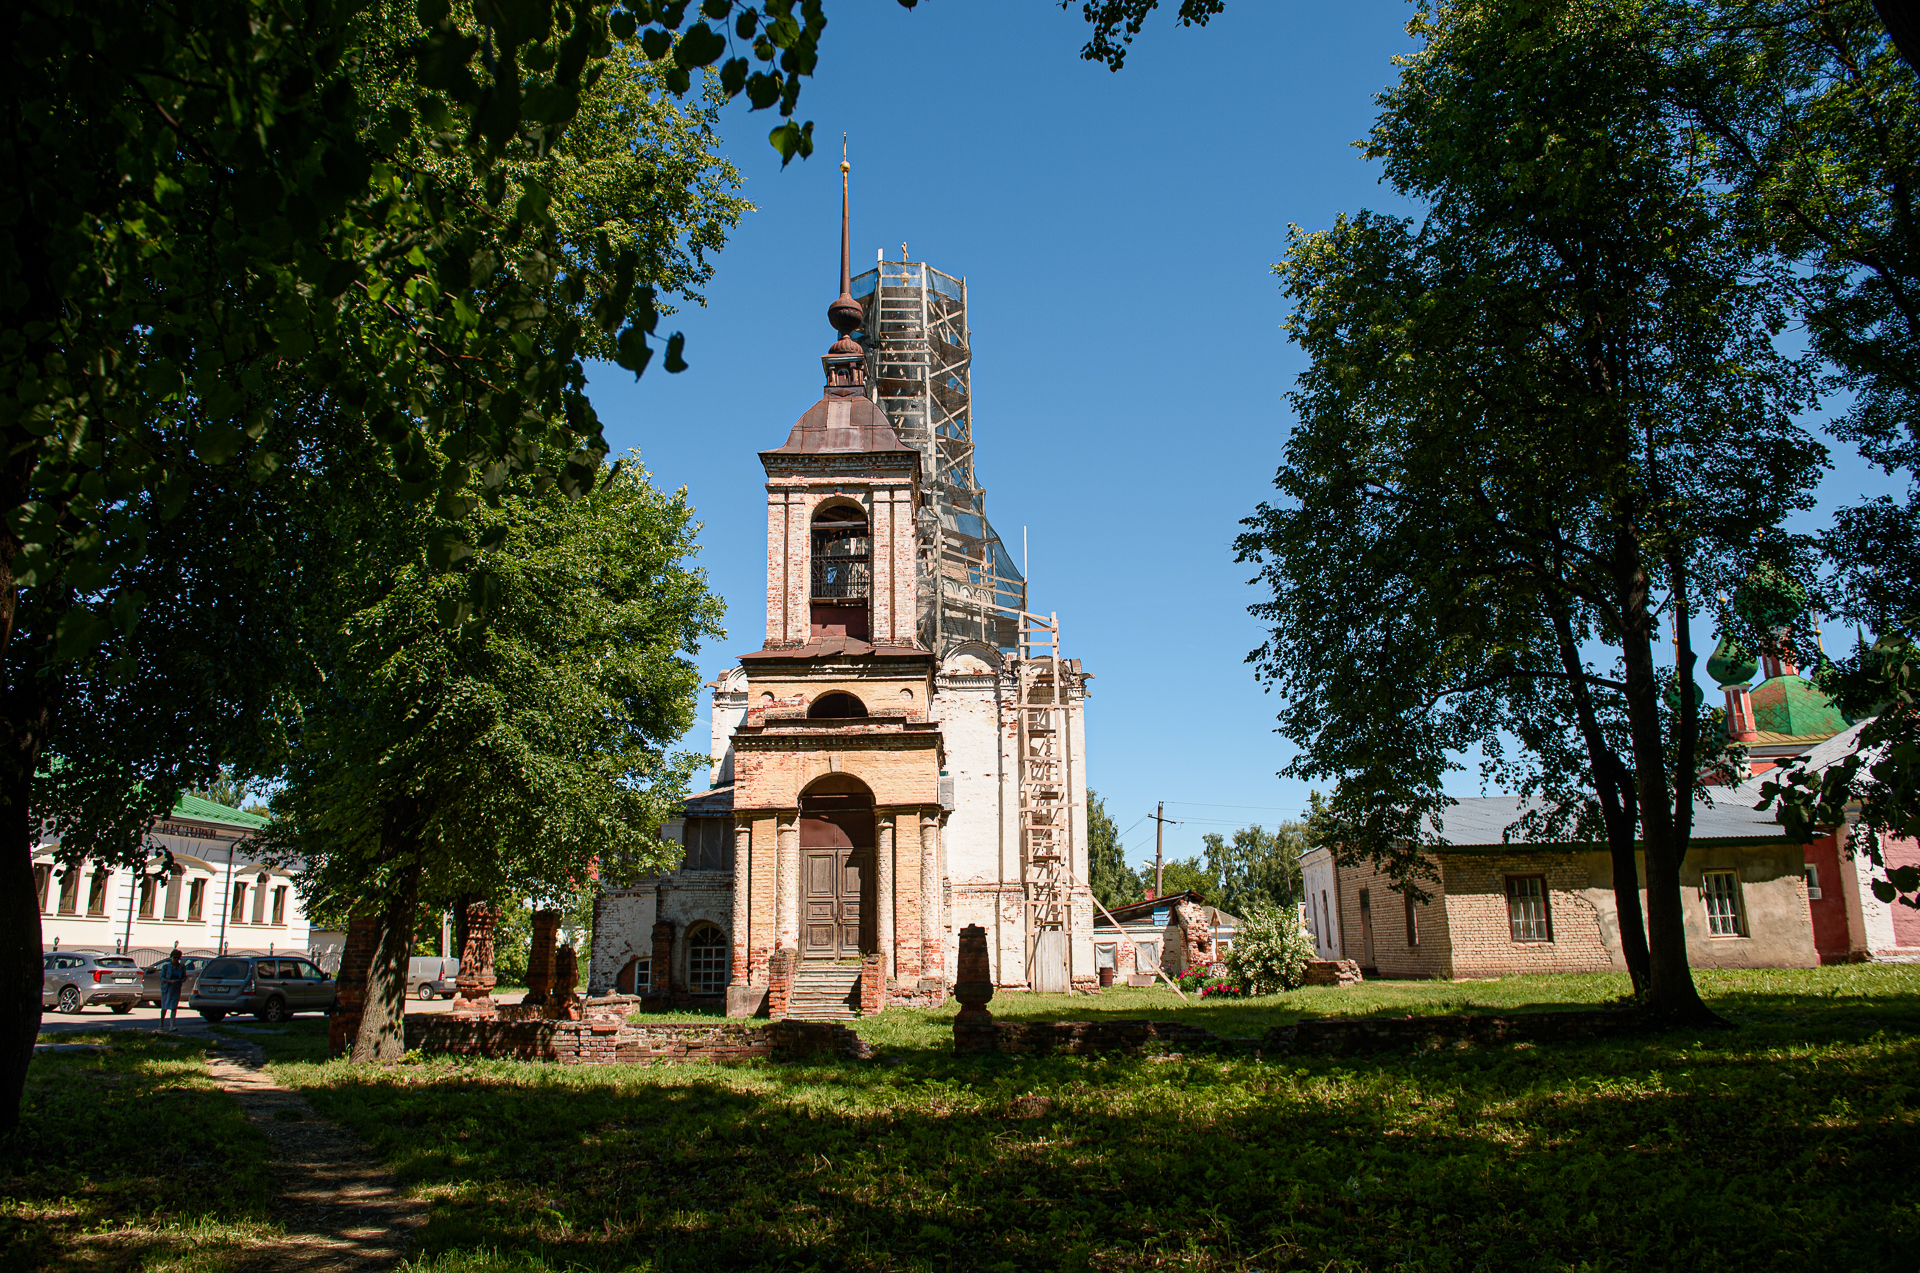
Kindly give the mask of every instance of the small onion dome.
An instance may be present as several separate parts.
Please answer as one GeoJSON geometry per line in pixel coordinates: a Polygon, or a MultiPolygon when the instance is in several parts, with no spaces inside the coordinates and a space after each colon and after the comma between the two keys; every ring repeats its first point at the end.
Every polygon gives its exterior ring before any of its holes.
{"type": "Polygon", "coordinates": [[[858,302],[847,292],[843,291],[829,306],[827,316],[832,327],[844,336],[861,327],[864,321],[864,311],[858,302]]]}
{"type": "Polygon", "coordinates": [[[1808,599],[1806,590],[1800,583],[1772,563],[1763,561],[1756,565],[1736,590],[1732,601],[1735,611],[1761,632],[1776,632],[1793,624],[1805,611],[1808,599]]]}
{"type": "Polygon", "coordinates": [[[1757,660],[1736,643],[1722,635],[1707,663],[1707,672],[1722,690],[1744,687],[1750,682],[1758,668],[1757,660]]]}

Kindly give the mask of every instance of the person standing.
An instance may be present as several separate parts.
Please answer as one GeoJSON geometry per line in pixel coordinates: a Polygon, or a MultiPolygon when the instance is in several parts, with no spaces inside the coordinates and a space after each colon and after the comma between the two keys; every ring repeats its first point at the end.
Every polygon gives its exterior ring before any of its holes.
{"type": "Polygon", "coordinates": [[[185,977],[184,959],[177,945],[161,968],[161,1019],[165,1029],[172,1030],[176,1028],[179,999],[185,977]]]}

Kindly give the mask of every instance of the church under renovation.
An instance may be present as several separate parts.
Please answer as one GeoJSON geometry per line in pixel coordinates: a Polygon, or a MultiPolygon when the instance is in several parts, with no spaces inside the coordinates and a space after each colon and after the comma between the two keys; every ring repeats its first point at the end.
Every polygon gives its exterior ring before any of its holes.
{"type": "Polygon", "coordinates": [[[686,847],[681,868],[665,876],[603,886],[596,910],[589,988],[634,994],[656,1006],[723,1003],[732,1016],[842,1017],[892,1002],[939,1003],[954,981],[957,931],[970,923],[985,928],[995,985],[1053,991],[1096,981],[1087,865],[1084,706],[1090,674],[1061,656],[1056,616],[1029,612],[1025,580],[988,520],[974,465],[966,282],[902,255],[855,279],[848,268],[844,162],[841,288],[827,315],[838,336],[823,359],[826,385],[777,446],[759,453],[767,478],[765,642],[713,683],[711,790],[687,801],[684,817],[663,830],[686,847]]]}

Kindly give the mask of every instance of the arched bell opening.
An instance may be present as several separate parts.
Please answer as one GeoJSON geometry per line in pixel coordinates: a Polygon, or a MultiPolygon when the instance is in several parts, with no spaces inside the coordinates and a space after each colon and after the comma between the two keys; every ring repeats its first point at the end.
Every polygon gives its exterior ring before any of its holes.
{"type": "Polygon", "coordinates": [[[800,797],[800,946],[803,959],[852,959],[877,950],[874,895],[875,823],[872,794],[862,782],[844,774],[828,774],[811,785],[800,797]]]}
{"type": "Polygon", "coordinates": [[[866,641],[871,633],[870,614],[872,567],[871,529],[865,511],[856,504],[835,503],[818,508],[812,520],[810,632],[811,636],[843,636],[866,641]]]}
{"type": "Polygon", "coordinates": [[[851,693],[836,691],[822,695],[809,704],[807,715],[809,719],[858,719],[867,717],[868,713],[863,702],[851,693]]]}

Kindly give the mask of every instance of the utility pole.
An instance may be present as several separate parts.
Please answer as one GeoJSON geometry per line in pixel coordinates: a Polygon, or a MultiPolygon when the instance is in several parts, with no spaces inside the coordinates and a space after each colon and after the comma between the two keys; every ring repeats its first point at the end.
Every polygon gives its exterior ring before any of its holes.
{"type": "Polygon", "coordinates": [[[1163,848],[1164,826],[1171,822],[1175,825],[1180,825],[1177,821],[1164,819],[1164,802],[1158,802],[1156,814],[1152,816],[1156,822],[1156,856],[1154,897],[1157,901],[1164,895],[1163,876],[1163,848]]]}

